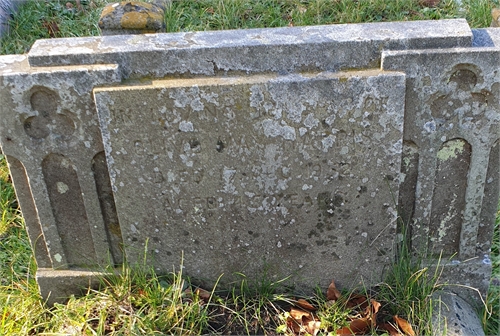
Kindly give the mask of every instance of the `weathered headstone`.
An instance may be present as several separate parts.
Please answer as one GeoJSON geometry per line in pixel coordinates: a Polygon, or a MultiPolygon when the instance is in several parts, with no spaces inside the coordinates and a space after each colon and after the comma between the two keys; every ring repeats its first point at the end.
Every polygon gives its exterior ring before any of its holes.
{"type": "Polygon", "coordinates": [[[310,74],[286,76],[262,76],[154,81],[151,86],[102,88],[94,90],[126,253],[130,262],[142,260],[145,250],[153,252],[155,265],[160,271],[168,272],[183,259],[186,275],[214,280],[224,273],[230,278],[231,273],[257,274],[268,266],[268,275],[279,278],[294,274],[294,280],[311,287],[321,282],[326,286],[333,276],[344,284],[363,279],[368,283],[381,280],[381,271],[393,258],[392,250],[396,225],[396,206],[390,194],[397,195],[401,152],[404,102],[404,74],[368,71],[364,72],[310,74]]]}
{"type": "Polygon", "coordinates": [[[382,68],[386,70],[400,70],[407,75],[407,89],[405,117],[404,148],[402,171],[405,179],[400,192],[401,208],[405,222],[410,224],[414,251],[425,252],[434,260],[441,258],[446,267],[443,278],[447,278],[450,284],[469,285],[486,293],[491,274],[490,248],[500,189],[500,108],[499,104],[500,76],[497,70],[500,66],[500,51],[471,48],[451,50],[428,50],[424,52],[387,51],[383,53],[382,68]]]}
{"type": "Polygon", "coordinates": [[[399,207],[406,210],[408,220],[423,215],[423,228],[439,233],[425,240],[416,222],[414,246],[432,247],[435,255],[443,249],[446,255],[460,252],[452,264],[460,264],[462,284],[477,285],[483,291],[487,283],[489,242],[498,192],[498,141],[493,138],[498,129],[495,118],[497,56],[493,50],[453,49],[459,47],[499,45],[500,35],[495,29],[474,30],[474,37],[465,20],[304,27],[167,34],[38,40],[26,56],[0,56],[0,144],[7,158],[38,263],[37,277],[43,296],[51,303],[71,294],[93,277],[88,271],[96,264],[122,262],[122,245],[129,260],[135,260],[149,247],[160,270],[169,271],[180,262],[180,251],[185,250],[185,266],[197,278],[210,278],[222,271],[254,271],[267,262],[276,277],[295,273],[302,282],[359,275],[369,280],[380,276],[380,265],[370,261],[390,258],[395,235],[391,234],[398,189],[403,189],[399,207]],[[105,156],[93,92],[99,105],[108,161],[105,156]],[[405,94],[405,124],[402,149],[394,146],[401,138],[401,116],[405,94]],[[435,124],[418,124],[416,117],[429,112],[435,124]],[[210,269],[201,253],[225,262],[210,269]],[[417,52],[388,52],[380,71],[383,50],[424,49],[417,52]],[[399,159],[403,166],[402,184],[398,187],[399,159]],[[431,91],[412,84],[430,81],[431,91]],[[424,133],[420,129],[434,125],[438,131],[424,133]],[[396,117],[387,119],[386,111],[392,111],[396,117]],[[479,262],[465,263],[468,255],[479,262]],[[314,266],[304,255],[314,256],[314,266]],[[457,195],[443,203],[445,195],[457,195]],[[332,271],[332,265],[346,267],[332,271]],[[446,107],[459,104],[459,110],[446,107]]]}

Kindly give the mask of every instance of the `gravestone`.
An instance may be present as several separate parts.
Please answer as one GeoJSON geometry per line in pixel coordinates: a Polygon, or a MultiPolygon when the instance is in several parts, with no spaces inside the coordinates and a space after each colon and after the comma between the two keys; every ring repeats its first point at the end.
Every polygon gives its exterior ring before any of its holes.
{"type": "Polygon", "coordinates": [[[447,275],[460,273],[457,282],[484,290],[491,270],[488,259],[495,205],[498,198],[498,143],[496,49],[469,47],[497,47],[500,35],[495,29],[470,30],[465,20],[438,21],[343,25],[167,34],[130,35],[38,40],[27,55],[0,56],[0,145],[7,159],[38,264],[37,278],[42,294],[49,304],[65,298],[93,280],[93,272],[108,264],[119,265],[124,259],[135,261],[143,252],[150,252],[159,271],[170,271],[179,263],[182,249],[189,274],[212,281],[219,272],[247,271],[253,277],[260,266],[267,266],[275,277],[297,274],[296,280],[307,285],[342,277],[347,286],[355,276],[368,282],[380,280],[381,265],[391,260],[395,235],[395,210],[399,207],[414,231],[413,246],[417,249],[431,247],[430,262],[442,250],[447,258],[459,253],[447,266],[447,275]]]}
{"type": "Polygon", "coordinates": [[[131,262],[142,261],[146,249],[151,252],[158,271],[168,272],[183,259],[184,274],[214,280],[224,273],[228,281],[233,273],[258,274],[267,267],[269,276],[277,280],[293,274],[295,281],[312,286],[320,283],[327,286],[332,277],[345,284],[363,280],[368,283],[381,280],[382,271],[392,260],[397,214],[391,195],[397,195],[400,165],[405,90],[403,74],[374,71],[355,71],[347,73],[318,73],[284,76],[252,76],[154,81],[148,86],[121,86],[94,90],[126,254],[131,262]]]}

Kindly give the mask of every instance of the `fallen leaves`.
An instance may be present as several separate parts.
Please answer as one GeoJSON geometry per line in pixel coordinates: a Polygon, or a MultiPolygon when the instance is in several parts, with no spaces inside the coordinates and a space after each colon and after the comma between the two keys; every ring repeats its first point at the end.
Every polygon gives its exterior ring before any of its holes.
{"type": "Polygon", "coordinates": [[[335,301],[339,299],[341,295],[340,291],[337,289],[335,284],[333,280],[332,281],[327,290],[327,299],[328,301],[332,300],[336,300],[335,301]]]}
{"type": "Polygon", "coordinates": [[[56,37],[57,34],[60,30],[58,24],[54,21],[44,21],[42,24],[42,25],[47,31],[50,37],[52,38],[56,37]]]}
{"type": "Polygon", "coordinates": [[[298,309],[292,307],[289,315],[286,322],[288,329],[297,335],[309,334],[315,336],[320,330],[321,322],[310,312],[298,309]]]}
{"type": "Polygon", "coordinates": [[[419,3],[421,6],[425,7],[429,7],[433,8],[438,6],[440,2],[440,0],[420,0],[419,3]]]}
{"type": "Polygon", "coordinates": [[[410,324],[405,320],[401,318],[400,318],[396,315],[393,317],[399,329],[406,335],[411,336],[415,336],[415,333],[412,328],[410,324]]]}
{"type": "Polygon", "coordinates": [[[394,315],[391,322],[377,316],[383,304],[373,299],[370,299],[364,295],[353,293],[347,296],[343,296],[337,288],[333,279],[327,290],[326,297],[327,301],[326,305],[332,305],[338,301],[343,303],[346,309],[351,310],[347,316],[346,325],[336,330],[323,326],[320,319],[315,312],[318,312],[318,308],[306,300],[302,299],[297,300],[287,315],[286,324],[289,331],[296,335],[309,335],[316,336],[320,331],[327,332],[333,332],[337,335],[363,335],[379,331],[387,333],[391,336],[415,336],[415,333],[410,323],[404,319],[394,315]]]}

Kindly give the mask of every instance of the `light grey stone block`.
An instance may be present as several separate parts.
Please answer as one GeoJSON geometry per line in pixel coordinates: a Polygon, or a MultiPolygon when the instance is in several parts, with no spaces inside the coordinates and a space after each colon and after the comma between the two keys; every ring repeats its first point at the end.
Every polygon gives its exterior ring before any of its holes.
{"type": "Polygon", "coordinates": [[[114,202],[108,200],[112,197],[107,169],[105,162],[101,137],[91,91],[96,85],[113,83],[120,79],[117,65],[74,66],[53,68],[30,68],[24,56],[0,56],[0,120],[1,148],[7,159],[20,205],[25,219],[39,268],[67,269],[73,267],[90,267],[111,262],[121,263],[122,256],[118,245],[121,241],[119,226],[112,214],[114,202]]]}
{"type": "Polygon", "coordinates": [[[482,48],[470,48],[473,35],[465,20],[344,25],[44,40],[37,41],[27,56],[0,56],[0,145],[6,154],[38,264],[41,293],[59,299],[79,288],[81,268],[90,269],[97,264],[122,262],[122,231],[126,255],[137,261],[146,241],[161,271],[172,271],[184,243],[186,266],[192,275],[210,279],[222,270],[257,270],[267,259],[275,276],[295,273],[299,282],[315,278],[326,285],[332,276],[349,286],[355,276],[378,281],[383,265],[392,257],[394,214],[399,188],[404,191],[398,200],[409,218],[424,218],[413,226],[414,246],[430,246],[434,255],[443,248],[446,256],[459,253],[448,265],[444,277],[485,290],[491,268],[488,262],[492,223],[499,191],[498,90],[497,31],[489,29],[474,31],[474,44],[482,48]],[[92,90],[98,100],[108,157],[107,163],[92,90]],[[222,262],[211,268],[202,263],[201,252],[222,262]],[[406,117],[403,136],[400,127],[404,100],[406,117]],[[61,275],[61,286],[51,286],[51,277],[61,275]],[[398,137],[405,139],[403,148],[393,147],[398,137]],[[136,184],[125,190],[120,184],[132,183],[136,178],[136,184]],[[404,166],[400,185],[400,160],[404,166]],[[249,257],[259,253],[261,260],[249,257]]]}
{"type": "Polygon", "coordinates": [[[393,196],[397,194],[401,152],[404,102],[404,74],[368,71],[331,74],[327,73],[285,76],[260,76],[153,81],[151,85],[99,88],[94,90],[126,254],[130,262],[142,261],[146,245],[158,272],[168,272],[183,259],[184,274],[213,282],[223,273],[226,284],[234,273],[258,274],[268,266],[268,275],[275,279],[291,276],[300,285],[328,285],[332,277],[344,285],[355,283],[369,284],[380,281],[383,268],[393,261],[393,247],[397,215],[393,196]]]}
{"type": "Polygon", "coordinates": [[[355,24],[258,29],[178,33],[90,37],[42,40],[36,41],[29,54],[29,61],[32,66],[46,66],[75,64],[118,63],[125,78],[207,75],[221,75],[236,71],[247,73],[270,72],[286,73],[308,71],[333,71],[355,69],[377,68],[380,64],[380,50],[469,47],[472,42],[472,32],[464,19],[454,20],[355,24]]]}

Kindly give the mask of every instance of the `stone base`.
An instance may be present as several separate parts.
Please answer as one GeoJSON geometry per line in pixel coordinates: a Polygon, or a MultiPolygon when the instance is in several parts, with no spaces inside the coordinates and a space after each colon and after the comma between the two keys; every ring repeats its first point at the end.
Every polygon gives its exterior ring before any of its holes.
{"type": "Polygon", "coordinates": [[[485,334],[480,320],[475,309],[470,306],[467,302],[455,294],[447,292],[437,292],[433,294],[434,304],[433,327],[433,335],[460,336],[484,336],[485,334]]]}
{"type": "Polygon", "coordinates": [[[442,272],[438,283],[447,283],[446,290],[458,295],[476,308],[480,307],[485,303],[483,301],[487,294],[491,278],[492,266],[488,258],[480,259],[479,257],[465,261],[451,260],[441,261],[441,264],[437,265],[436,262],[427,262],[422,266],[428,266],[430,275],[434,274],[436,267],[439,267],[438,272],[442,272]]]}
{"type": "Polygon", "coordinates": [[[40,291],[41,296],[48,306],[52,306],[56,303],[65,303],[71,295],[83,295],[90,288],[97,289],[101,283],[101,280],[109,273],[84,270],[56,270],[44,268],[37,269],[36,278],[40,291]]]}

